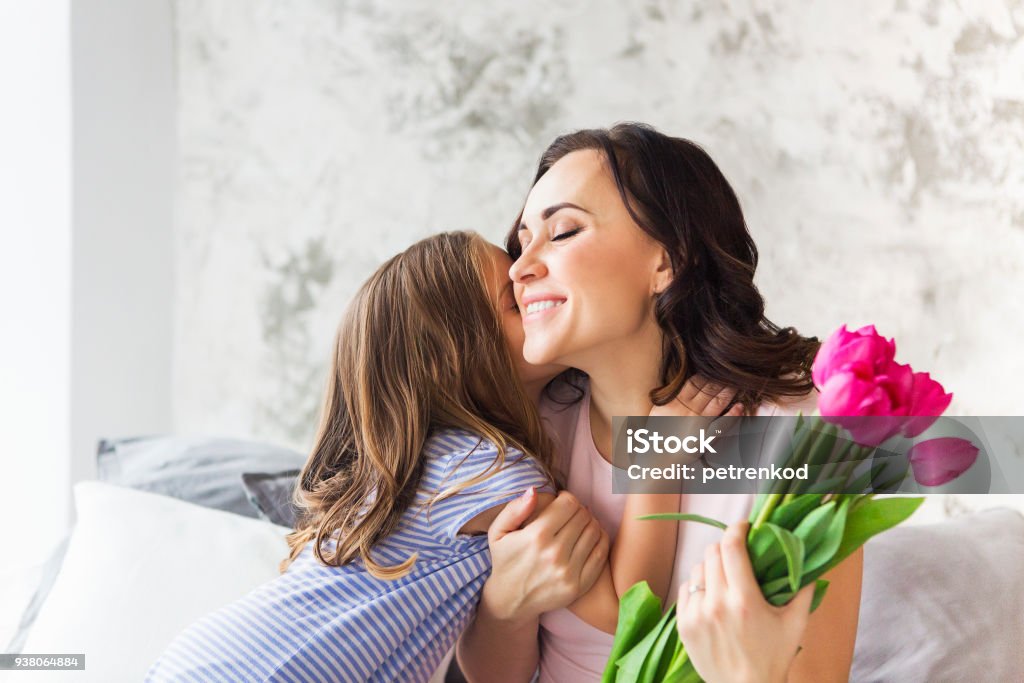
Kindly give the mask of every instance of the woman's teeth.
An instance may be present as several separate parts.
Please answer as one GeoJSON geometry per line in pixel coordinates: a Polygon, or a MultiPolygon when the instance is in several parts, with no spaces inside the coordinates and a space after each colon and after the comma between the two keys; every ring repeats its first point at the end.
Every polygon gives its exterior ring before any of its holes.
{"type": "Polygon", "coordinates": [[[530,303],[527,307],[527,313],[530,314],[559,306],[563,304],[564,300],[557,301],[549,300],[530,303]]]}

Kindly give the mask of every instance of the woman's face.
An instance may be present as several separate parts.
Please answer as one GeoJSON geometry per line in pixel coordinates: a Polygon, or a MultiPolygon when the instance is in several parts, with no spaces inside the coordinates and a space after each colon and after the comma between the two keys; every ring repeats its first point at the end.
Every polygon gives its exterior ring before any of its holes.
{"type": "Polygon", "coordinates": [[[525,332],[524,358],[533,364],[558,363],[584,369],[595,360],[608,362],[607,354],[628,350],[628,344],[656,326],[653,311],[653,296],[669,285],[671,272],[665,250],[633,221],[620,196],[602,151],[582,150],[568,154],[555,163],[535,185],[528,196],[518,234],[523,253],[510,270],[525,332]]]}
{"type": "Polygon", "coordinates": [[[509,269],[512,265],[511,259],[505,251],[495,245],[489,244],[488,249],[489,258],[488,291],[496,306],[506,341],[520,380],[525,384],[541,382],[546,383],[566,368],[562,366],[552,365],[534,365],[526,361],[523,354],[524,338],[524,331],[520,312],[513,294],[512,283],[508,276],[509,269]]]}

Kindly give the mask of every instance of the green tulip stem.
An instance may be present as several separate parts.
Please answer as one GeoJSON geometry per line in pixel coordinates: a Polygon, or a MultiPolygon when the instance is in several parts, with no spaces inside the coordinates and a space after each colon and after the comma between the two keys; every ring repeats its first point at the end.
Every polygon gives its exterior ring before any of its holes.
{"type": "Polygon", "coordinates": [[[781,493],[766,494],[767,497],[764,505],[761,509],[751,528],[752,531],[758,528],[769,519],[770,515],[778,505],[783,497],[781,493]]]}
{"type": "MultiPolygon", "coordinates": [[[[800,422],[795,430],[791,444],[792,448],[788,457],[782,461],[781,468],[794,467],[805,458],[804,454],[817,436],[809,422],[800,422]]],[[[776,480],[769,488],[769,495],[785,493],[791,483],[783,480],[776,480]]]]}
{"type": "MultiPolygon", "coordinates": [[[[806,423],[805,428],[809,433],[809,437],[800,444],[786,464],[787,467],[797,467],[808,462],[813,456],[820,443],[828,439],[828,428],[820,417],[816,417],[813,422],[806,423]]],[[[801,483],[796,481],[792,481],[785,487],[790,490],[782,502],[784,504],[792,500],[798,493],[801,483]]]]}
{"type": "Polygon", "coordinates": [[[856,469],[859,464],[867,459],[868,455],[876,449],[871,446],[866,446],[857,445],[854,449],[850,462],[844,463],[844,467],[841,471],[841,475],[844,479],[843,486],[843,490],[850,484],[850,480],[856,469]]]}
{"type": "Polygon", "coordinates": [[[823,481],[829,479],[847,456],[851,449],[856,444],[851,440],[841,447],[835,458],[830,460],[827,466],[824,468],[820,478],[823,481]]]}

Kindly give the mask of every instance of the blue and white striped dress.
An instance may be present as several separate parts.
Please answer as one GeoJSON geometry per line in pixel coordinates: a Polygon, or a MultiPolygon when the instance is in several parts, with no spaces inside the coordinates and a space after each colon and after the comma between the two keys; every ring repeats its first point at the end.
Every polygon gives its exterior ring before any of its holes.
{"type": "Polygon", "coordinates": [[[427,681],[470,620],[492,565],[486,535],[466,536],[457,531],[481,512],[514,499],[530,486],[554,492],[540,466],[517,450],[508,449],[503,470],[447,499],[436,503],[427,515],[422,504],[438,491],[482,473],[492,466],[497,453],[494,445],[462,430],[442,430],[427,440],[424,467],[416,502],[406,511],[396,531],[373,549],[374,561],[395,565],[417,551],[418,559],[409,574],[395,581],[378,580],[368,573],[359,560],[339,568],[323,566],[314,556],[309,542],[286,572],[231,603],[203,617],[180,633],[146,674],[146,682],[189,681],[200,683],[255,681],[309,682],[314,681],[427,681]]]}

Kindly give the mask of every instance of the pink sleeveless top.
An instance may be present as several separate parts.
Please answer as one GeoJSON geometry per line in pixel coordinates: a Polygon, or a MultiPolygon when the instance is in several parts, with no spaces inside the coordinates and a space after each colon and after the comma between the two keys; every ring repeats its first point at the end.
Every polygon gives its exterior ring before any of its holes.
{"type": "MultiPolygon", "coordinates": [[[[544,400],[541,405],[541,414],[555,443],[556,455],[567,477],[567,488],[594,514],[613,542],[619,528],[626,500],[625,495],[612,494],[612,465],[602,457],[593,440],[589,416],[591,395],[587,389],[583,398],[575,405],[563,406],[544,400]]],[[[591,683],[601,678],[614,637],[588,624],[564,607],[541,616],[540,683],[591,683]]],[[[692,566],[703,559],[705,548],[721,539],[721,530],[700,524],[682,524],[679,530],[672,581],[676,588],[689,577],[692,566]]],[[[753,498],[745,494],[700,494],[681,497],[680,511],[700,514],[727,522],[744,519],[749,515],[753,498]]],[[[757,410],[757,415],[794,414],[801,410],[806,416],[815,410],[817,390],[803,398],[782,404],[764,404],[757,410]]]]}

